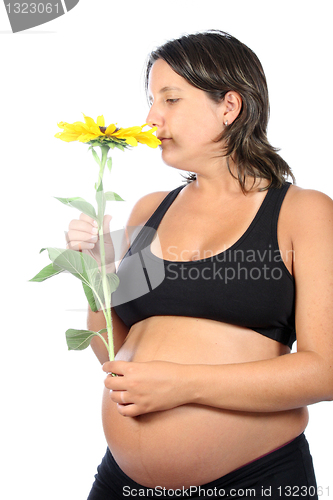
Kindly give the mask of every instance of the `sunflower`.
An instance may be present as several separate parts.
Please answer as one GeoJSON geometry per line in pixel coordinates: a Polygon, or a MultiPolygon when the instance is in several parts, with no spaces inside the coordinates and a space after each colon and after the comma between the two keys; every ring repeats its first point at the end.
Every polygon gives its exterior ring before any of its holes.
{"type": "Polygon", "coordinates": [[[96,146],[96,141],[101,145],[109,145],[116,144],[125,146],[137,146],[138,142],[147,145],[152,148],[156,148],[161,143],[153,133],[156,131],[156,127],[144,132],[141,130],[148,124],[126,128],[118,128],[114,123],[106,127],[103,115],[97,117],[96,122],[91,118],[83,114],[85,122],[75,122],[72,124],[65,122],[58,123],[58,127],[64,130],[56,134],[55,137],[67,142],[77,141],[85,143],[94,143],[96,146]]]}

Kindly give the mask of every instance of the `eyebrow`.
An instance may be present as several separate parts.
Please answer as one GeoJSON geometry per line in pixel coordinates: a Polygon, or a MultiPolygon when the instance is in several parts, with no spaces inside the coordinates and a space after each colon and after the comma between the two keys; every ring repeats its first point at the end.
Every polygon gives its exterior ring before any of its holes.
{"type": "Polygon", "coordinates": [[[159,92],[160,93],[164,93],[168,91],[172,91],[176,90],[177,91],[181,91],[182,93],[182,89],[178,87],[172,86],[166,86],[162,88],[159,92]]]}

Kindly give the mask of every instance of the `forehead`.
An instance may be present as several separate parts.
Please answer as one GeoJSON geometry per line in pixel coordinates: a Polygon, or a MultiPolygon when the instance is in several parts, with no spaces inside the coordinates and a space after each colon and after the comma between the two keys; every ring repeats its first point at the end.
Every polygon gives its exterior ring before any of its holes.
{"type": "Polygon", "coordinates": [[[155,94],[160,92],[164,92],[168,90],[176,90],[180,91],[184,90],[189,87],[192,87],[184,78],[179,75],[162,59],[158,59],[153,65],[150,71],[148,84],[149,94],[155,94]]]}

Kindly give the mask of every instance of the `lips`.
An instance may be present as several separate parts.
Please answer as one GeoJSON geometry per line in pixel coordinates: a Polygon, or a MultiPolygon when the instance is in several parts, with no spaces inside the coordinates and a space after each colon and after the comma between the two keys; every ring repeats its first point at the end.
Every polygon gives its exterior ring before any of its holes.
{"type": "Polygon", "coordinates": [[[158,137],[159,140],[163,143],[164,143],[171,140],[171,138],[167,137],[158,137]]]}

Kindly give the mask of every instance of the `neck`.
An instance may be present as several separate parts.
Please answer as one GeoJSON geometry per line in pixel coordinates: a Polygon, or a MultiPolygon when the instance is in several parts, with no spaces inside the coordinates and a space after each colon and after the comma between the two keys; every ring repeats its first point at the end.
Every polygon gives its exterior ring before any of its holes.
{"type": "MultiPolygon", "coordinates": [[[[240,184],[237,177],[237,171],[236,164],[232,161],[229,162],[230,172],[225,158],[222,164],[221,161],[210,169],[196,173],[196,179],[192,184],[192,189],[204,196],[232,197],[240,195],[244,195],[240,184]]],[[[245,189],[252,192],[257,192],[259,188],[265,187],[269,182],[265,179],[257,179],[253,186],[253,177],[247,177],[245,181],[245,189]]]]}

